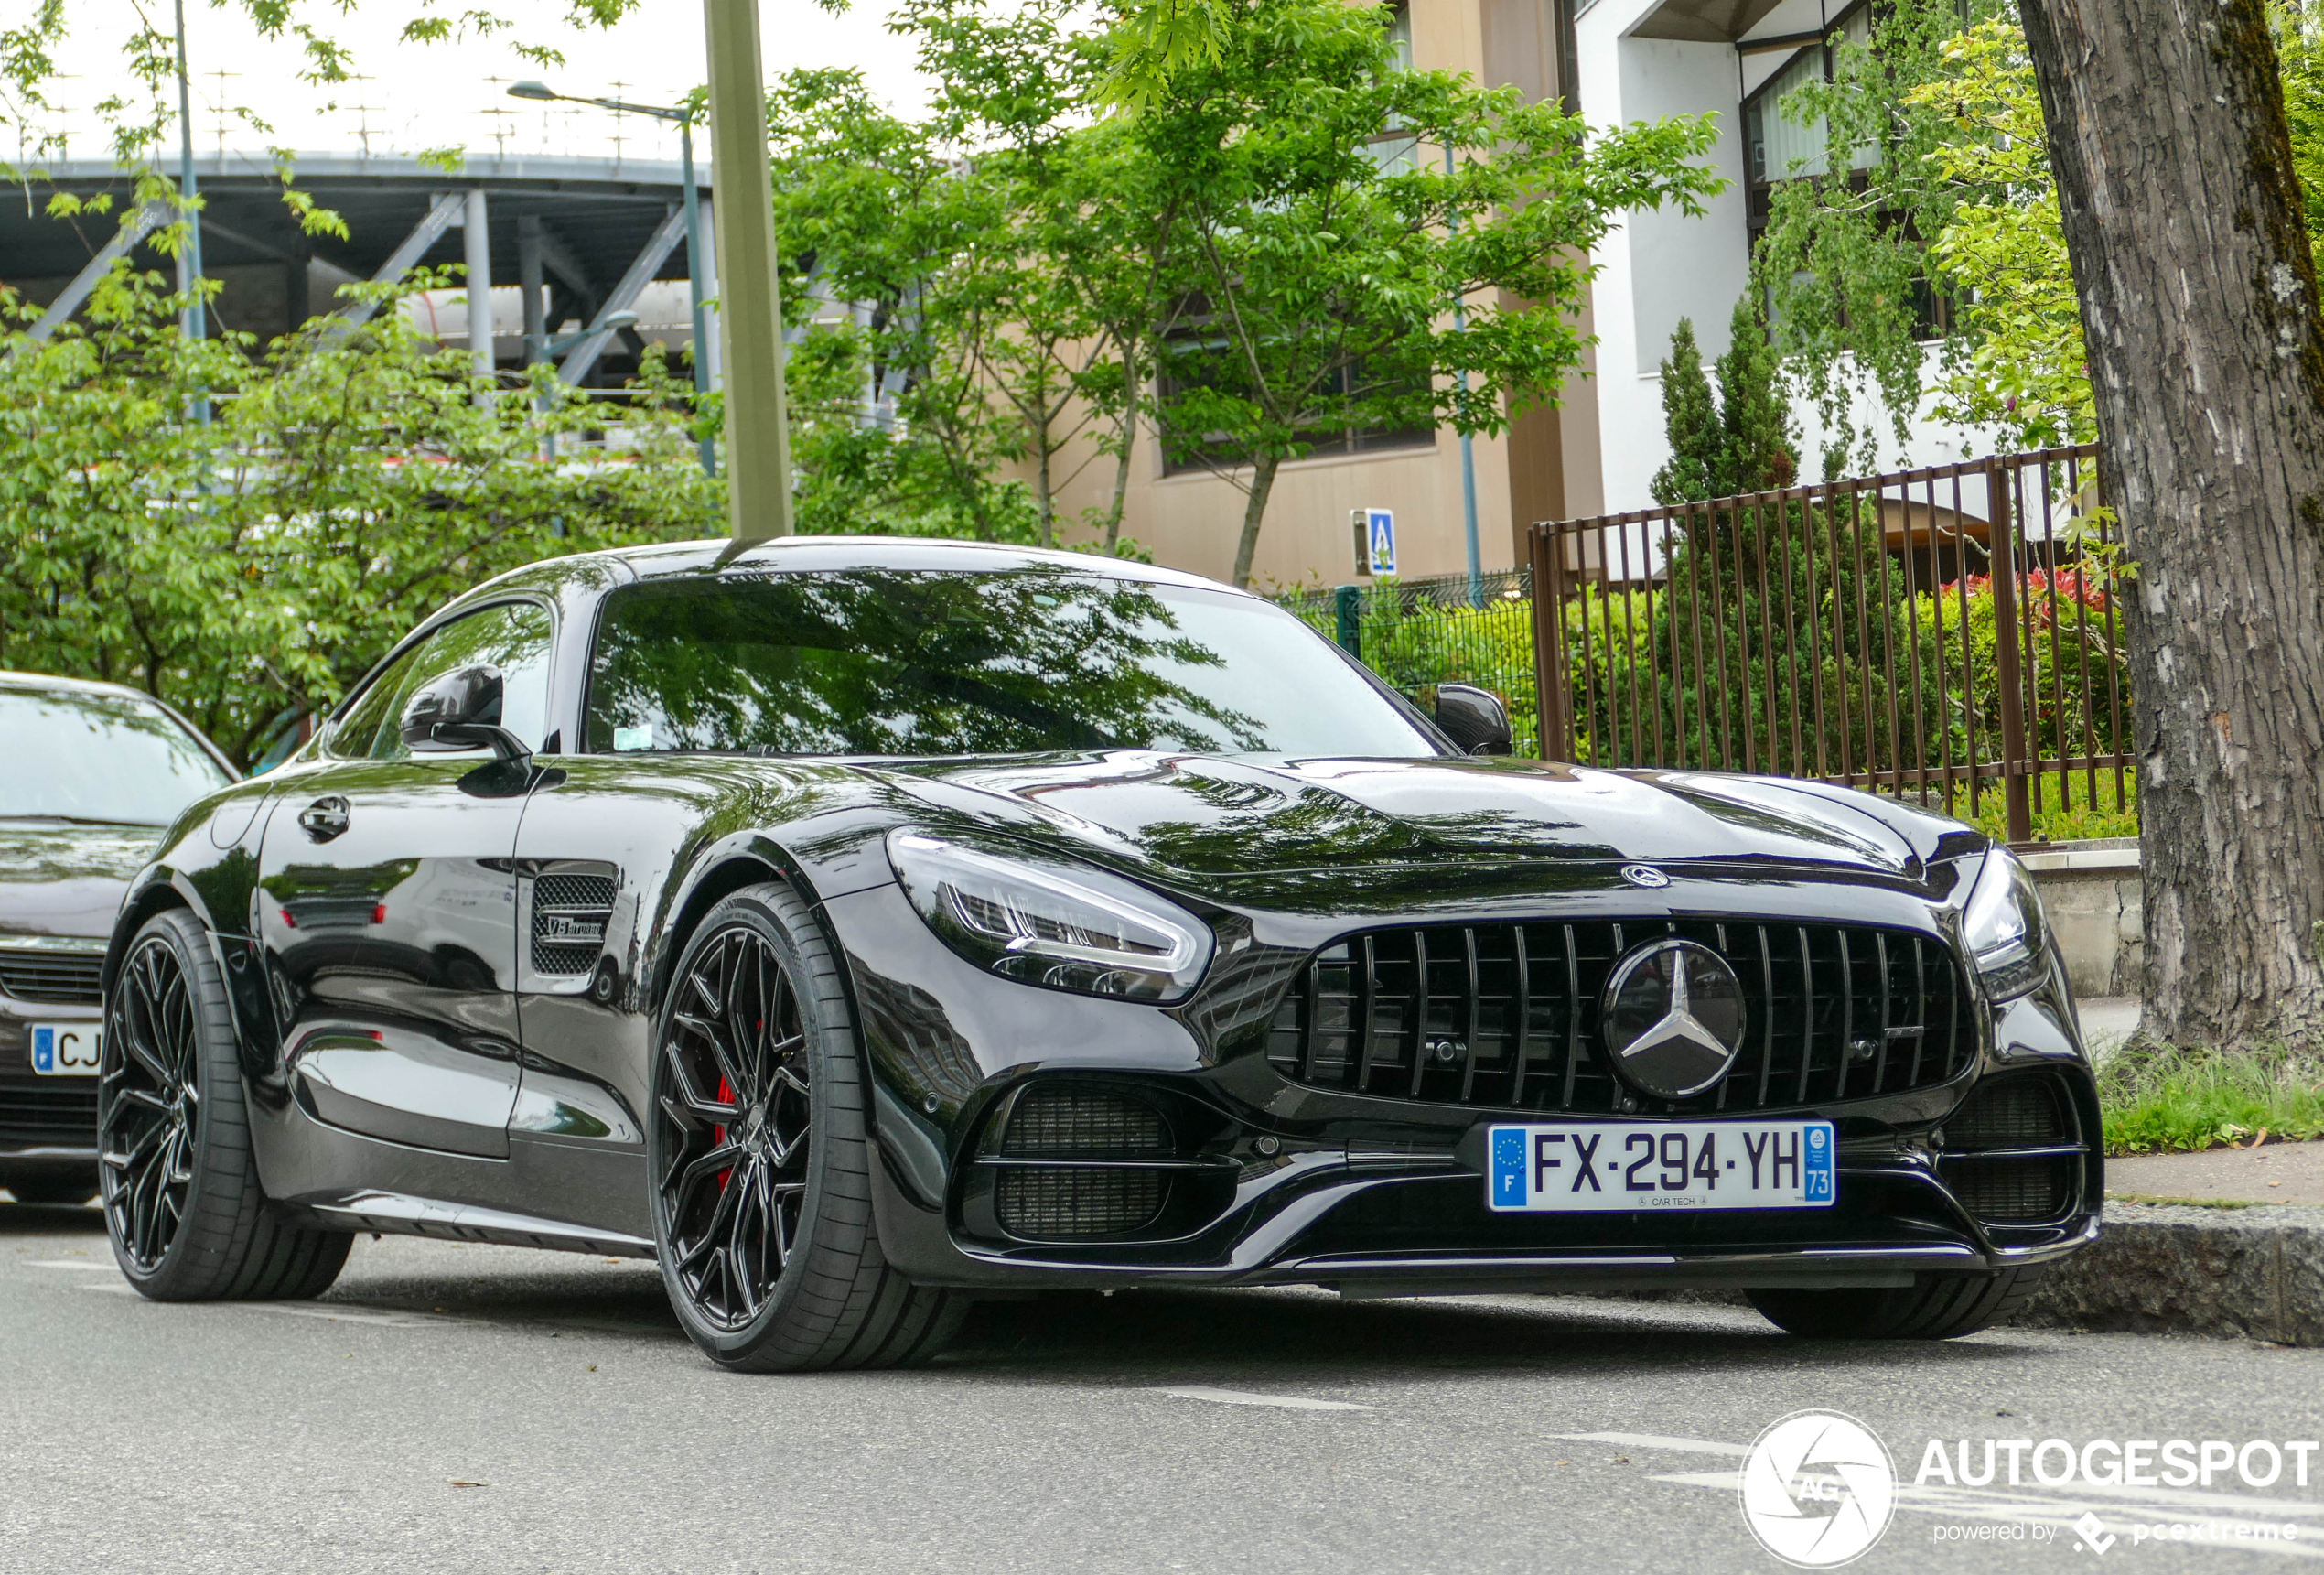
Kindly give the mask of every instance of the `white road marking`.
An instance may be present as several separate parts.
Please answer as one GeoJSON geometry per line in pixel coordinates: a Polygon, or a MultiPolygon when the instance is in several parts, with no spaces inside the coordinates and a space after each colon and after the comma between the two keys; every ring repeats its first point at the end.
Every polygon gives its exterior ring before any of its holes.
{"type": "Polygon", "coordinates": [[[118,1274],[119,1270],[116,1265],[111,1261],[69,1260],[27,1260],[25,1266],[43,1268],[75,1270],[118,1274]]]}
{"type": "Polygon", "coordinates": [[[1608,1431],[1550,1435],[1564,1440],[1598,1442],[1662,1451],[1743,1457],[1748,1454],[1748,1447],[1710,1440],[1668,1436],[1608,1431]]]}
{"type": "Polygon", "coordinates": [[[1370,1411],[1376,1408],[1357,1404],[1296,1397],[1269,1395],[1199,1386],[1157,1386],[1146,1392],[1178,1397],[1224,1404],[1326,1411],[1370,1411]]]}

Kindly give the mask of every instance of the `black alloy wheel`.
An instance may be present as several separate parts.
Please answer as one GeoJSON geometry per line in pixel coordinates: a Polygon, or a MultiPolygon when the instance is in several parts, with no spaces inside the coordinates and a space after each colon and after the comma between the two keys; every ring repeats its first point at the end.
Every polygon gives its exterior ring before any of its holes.
{"type": "Polygon", "coordinates": [[[167,934],[144,935],[125,961],[113,995],[101,1081],[101,1188],[110,1232],[134,1270],[150,1276],[159,1268],[184,1219],[191,1182],[195,1122],[199,1110],[196,1009],[185,968],[167,934]]]}
{"type": "Polygon", "coordinates": [[[280,1215],[262,1193],[252,1149],[231,1014],[215,951],[199,920],[181,908],[156,914],[136,933],[108,997],[99,1083],[100,1195],[116,1261],[134,1287],[155,1300],[312,1298],[329,1287],[345,1262],[351,1236],[301,1225],[280,1215]]]}
{"type": "Polygon", "coordinates": [[[769,1299],[799,1241],[812,1144],[810,1070],[797,994],[768,935],[746,924],[729,925],[695,955],[681,979],[664,1052],[668,1081],[660,1111],[670,1130],[660,1183],[675,1276],[702,1318],[725,1332],[745,1328],[769,1299]]]}
{"type": "Polygon", "coordinates": [[[960,1294],[918,1286],[885,1261],[872,1216],[866,1085],[842,975],[810,906],[786,886],[767,883],[736,891],[707,912],[678,960],[661,1015],[649,1127],[650,1185],[658,1257],[674,1311],[694,1343],[722,1367],[761,1372],[894,1365],[931,1355],[955,1330],[968,1305],[960,1294]]]}

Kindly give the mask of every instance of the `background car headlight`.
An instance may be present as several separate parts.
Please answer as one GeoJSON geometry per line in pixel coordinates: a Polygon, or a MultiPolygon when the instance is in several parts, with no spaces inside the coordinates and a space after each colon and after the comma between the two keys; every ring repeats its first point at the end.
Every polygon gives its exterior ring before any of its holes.
{"type": "Polygon", "coordinates": [[[1010,978],[1078,992],[1169,1004],[1191,993],[1210,961],[1215,941],[1207,924],[1145,888],[1102,870],[1032,854],[1000,856],[923,833],[897,831],[888,840],[890,861],[910,900],[936,933],[968,959],[1010,978]]]}
{"type": "Polygon", "coordinates": [[[1997,1004],[2027,994],[2040,984],[2047,974],[2045,921],[2039,899],[2024,864],[2005,848],[1996,847],[1988,851],[1964,908],[1964,935],[1989,999],[1997,1004]]]}

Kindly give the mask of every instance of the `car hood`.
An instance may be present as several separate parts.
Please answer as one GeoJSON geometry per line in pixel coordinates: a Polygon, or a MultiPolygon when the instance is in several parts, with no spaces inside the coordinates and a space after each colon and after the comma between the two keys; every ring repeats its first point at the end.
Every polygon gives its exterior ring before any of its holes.
{"type": "Polygon", "coordinates": [[[1194,756],[1138,751],[922,767],[887,774],[913,797],[1002,830],[1194,888],[1298,873],[1447,866],[1651,864],[1679,874],[1681,866],[1920,881],[1929,861],[1984,846],[1984,837],[1957,822],[1824,784],[1709,773],[1605,771],[1510,759],[1340,760],[1194,756]]]}
{"type": "Polygon", "coordinates": [[[0,933],[102,937],[109,933],[130,879],[154,857],[163,827],[0,818],[0,933]]]}

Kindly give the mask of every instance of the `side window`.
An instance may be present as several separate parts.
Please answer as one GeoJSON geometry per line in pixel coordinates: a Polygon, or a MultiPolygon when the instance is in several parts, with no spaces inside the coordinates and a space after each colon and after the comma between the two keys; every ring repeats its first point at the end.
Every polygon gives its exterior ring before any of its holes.
{"type": "Polygon", "coordinates": [[[548,670],[553,636],[553,623],[548,611],[533,603],[504,603],[479,610],[437,629],[383,674],[358,702],[332,735],[331,753],[342,759],[400,760],[409,756],[399,729],[403,713],[414,693],[438,677],[470,665],[498,666],[503,675],[502,725],[534,750],[540,749],[546,732],[548,670]]]}

